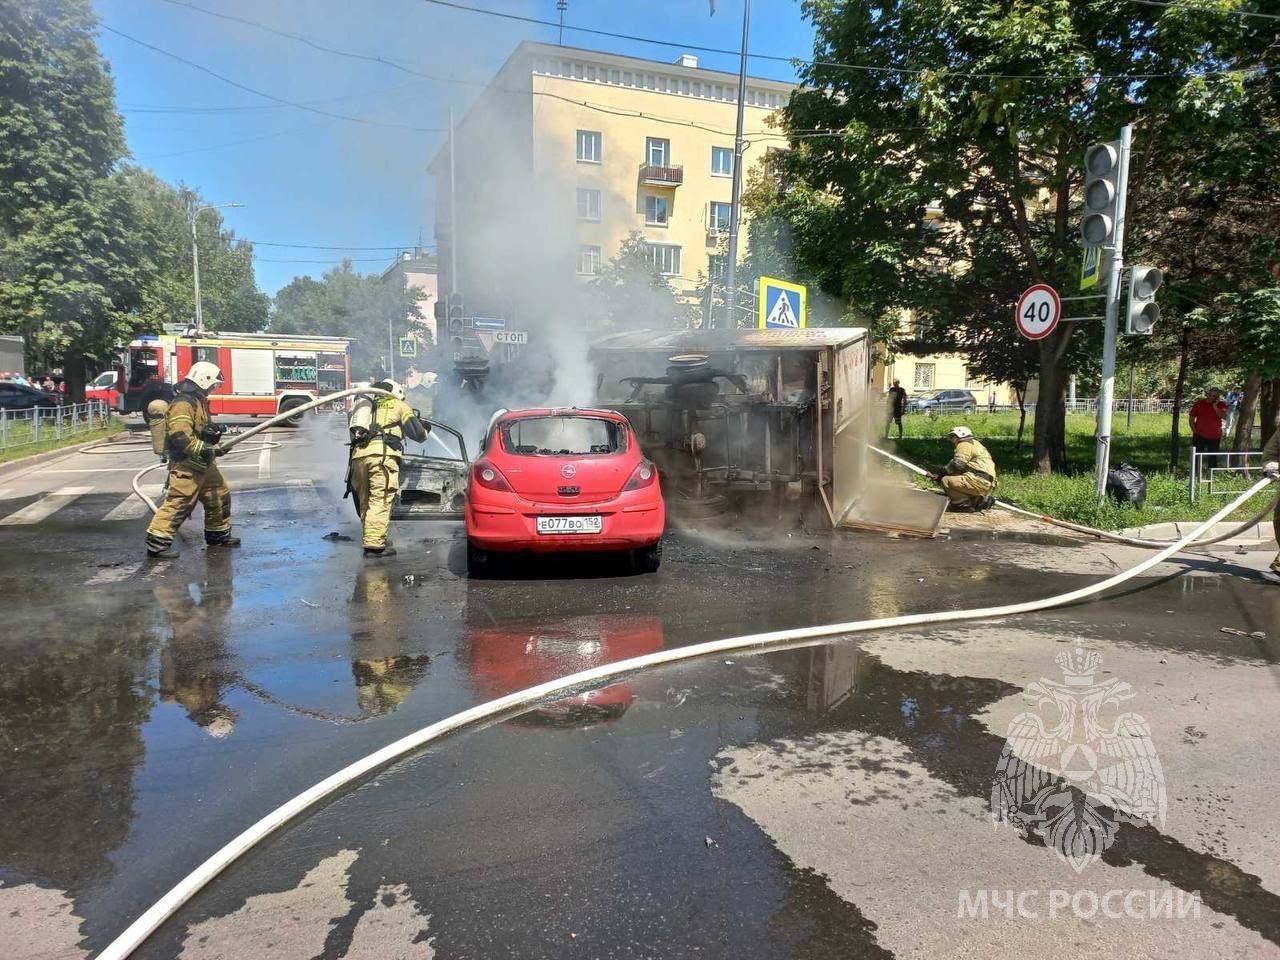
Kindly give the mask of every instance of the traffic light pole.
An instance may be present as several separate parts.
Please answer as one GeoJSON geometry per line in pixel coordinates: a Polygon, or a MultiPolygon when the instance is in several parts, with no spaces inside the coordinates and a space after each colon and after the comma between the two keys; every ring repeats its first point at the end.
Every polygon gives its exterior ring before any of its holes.
{"type": "Polygon", "coordinates": [[[1101,382],[1097,412],[1096,491],[1100,503],[1104,497],[1109,466],[1120,299],[1122,286],[1126,199],[1132,131],[1131,125],[1126,125],[1121,129],[1116,188],[1116,212],[1111,261],[1108,272],[1101,382]]]}

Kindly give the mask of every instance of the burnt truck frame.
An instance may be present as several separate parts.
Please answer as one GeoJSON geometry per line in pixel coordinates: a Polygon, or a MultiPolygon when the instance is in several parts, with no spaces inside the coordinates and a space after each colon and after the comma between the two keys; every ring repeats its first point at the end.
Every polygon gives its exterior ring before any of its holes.
{"type": "Polygon", "coordinates": [[[695,503],[722,496],[771,496],[778,500],[806,495],[818,500],[833,527],[847,513],[862,486],[866,465],[863,421],[870,413],[871,340],[865,328],[846,328],[631,331],[606,336],[592,345],[589,352],[597,373],[597,403],[627,415],[647,454],[661,468],[669,497],[695,503]]]}

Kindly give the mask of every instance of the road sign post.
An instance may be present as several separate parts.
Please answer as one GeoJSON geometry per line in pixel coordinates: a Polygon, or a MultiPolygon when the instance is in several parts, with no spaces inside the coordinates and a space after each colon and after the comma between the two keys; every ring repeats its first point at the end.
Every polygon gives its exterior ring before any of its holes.
{"type": "Polygon", "coordinates": [[[1019,332],[1024,338],[1035,341],[1048,337],[1057,327],[1061,319],[1062,309],[1060,297],[1054,288],[1046,284],[1034,284],[1021,294],[1015,308],[1015,321],[1019,332]]]}
{"type": "Polygon", "coordinates": [[[1123,250],[1126,199],[1132,136],[1132,127],[1126,124],[1121,131],[1115,192],[1115,220],[1112,236],[1110,265],[1106,275],[1107,290],[1101,382],[1097,414],[1096,471],[1096,494],[1100,502],[1104,499],[1109,466],[1117,339],[1122,274],[1124,269],[1123,250]]]}
{"type": "Polygon", "coordinates": [[[762,329],[801,329],[807,327],[807,291],[806,286],[768,277],[761,277],[759,282],[760,294],[758,301],[758,326],[762,329]]]}

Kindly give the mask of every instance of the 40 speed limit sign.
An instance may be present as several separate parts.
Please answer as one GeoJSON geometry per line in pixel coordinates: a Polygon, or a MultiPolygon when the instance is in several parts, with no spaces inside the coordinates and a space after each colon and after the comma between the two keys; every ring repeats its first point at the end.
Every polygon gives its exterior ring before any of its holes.
{"type": "Polygon", "coordinates": [[[1015,308],[1015,318],[1019,333],[1024,337],[1031,340],[1038,340],[1049,336],[1057,326],[1061,317],[1061,302],[1057,291],[1047,284],[1035,284],[1022,293],[1015,308]]]}

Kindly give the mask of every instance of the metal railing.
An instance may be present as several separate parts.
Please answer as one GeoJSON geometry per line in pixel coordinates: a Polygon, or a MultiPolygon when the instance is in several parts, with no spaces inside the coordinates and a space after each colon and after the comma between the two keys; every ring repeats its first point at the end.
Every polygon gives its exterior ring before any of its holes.
{"type": "Polygon", "coordinates": [[[71,404],[54,407],[40,407],[18,410],[0,410],[0,452],[50,442],[108,426],[112,410],[104,401],[90,401],[82,404],[71,404]]]}
{"type": "Polygon", "coordinates": [[[1211,496],[1223,496],[1239,492],[1243,486],[1261,476],[1262,458],[1261,451],[1242,451],[1199,452],[1192,446],[1189,456],[1189,499],[1194,503],[1202,493],[1211,496]],[[1229,483],[1230,478],[1237,478],[1239,482],[1229,483]]]}

